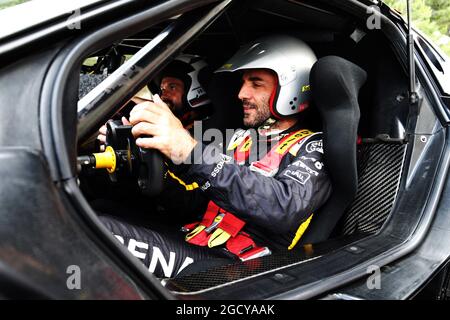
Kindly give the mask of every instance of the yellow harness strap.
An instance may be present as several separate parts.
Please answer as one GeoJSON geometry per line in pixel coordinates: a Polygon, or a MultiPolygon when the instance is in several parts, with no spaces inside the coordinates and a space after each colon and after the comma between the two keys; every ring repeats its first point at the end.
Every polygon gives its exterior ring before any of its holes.
{"type": "Polygon", "coordinates": [[[191,184],[187,184],[173,173],[169,170],[167,170],[168,174],[175,180],[180,184],[185,187],[186,191],[191,191],[199,187],[197,183],[195,182],[194,182],[191,184]]]}
{"type": "Polygon", "coordinates": [[[198,225],[194,230],[190,232],[185,236],[185,240],[187,241],[194,237],[204,230],[206,227],[203,225],[198,225]]]}
{"type": "Polygon", "coordinates": [[[221,228],[217,228],[213,233],[208,241],[208,247],[210,248],[221,245],[228,241],[230,239],[231,235],[222,229],[221,228]]]}
{"type": "Polygon", "coordinates": [[[294,247],[298,242],[306,230],[309,225],[311,220],[313,216],[313,214],[311,214],[308,219],[301,224],[297,230],[295,236],[290,245],[288,248],[288,250],[290,250],[294,248],[294,247]]]}

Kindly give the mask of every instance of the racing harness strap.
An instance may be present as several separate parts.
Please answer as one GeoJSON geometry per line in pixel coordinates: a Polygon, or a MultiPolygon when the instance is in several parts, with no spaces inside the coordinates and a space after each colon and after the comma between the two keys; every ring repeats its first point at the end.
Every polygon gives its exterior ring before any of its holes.
{"type": "Polygon", "coordinates": [[[252,162],[250,166],[250,170],[261,173],[266,176],[272,177],[278,172],[280,163],[282,159],[289,151],[292,147],[308,136],[312,135],[313,132],[306,130],[300,130],[287,135],[280,140],[262,159],[258,161],[252,162]]]}
{"type": "Polygon", "coordinates": [[[243,261],[254,258],[270,254],[270,250],[266,247],[258,247],[248,234],[241,230],[246,223],[231,213],[219,207],[212,201],[210,201],[205,214],[201,222],[186,225],[181,229],[185,232],[188,232],[185,238],[186,241],[192,244],[202,246],[215,247],[224,244],[227,250],[237,256],[243,261]]]}
{"type": "MultiPolygon", "coordinates": [[[[271,254],[271,251],[266,247],[258,247],[248,234],[242,231],[245,222],[229,212],[221,208],[212,201],[210,201],[202,220],[198,222],[185,225],[181,230],[187,233],[184,239],[189,243],[200,246],[207,246],[211,248],[224,244],[227,250],[237,256],[243,261],[271,254]]],[[[272,176],[276,174],[282,159],[294,145],[313,133],[308,130],[299,130],[283,137],[261,160],[251,163],[250,169],[266,176],[272,176]]],[[[237,162],[245,161],[249,157],[249,153],[252,141],[249,135],[244,134],[241,139],[231,144],[231,150],[235,149],[234,157],[237,162]]],[[[305,222],[301,224],[292,243],[289,248],[290,249],[296,244],[310,222],[312,215],[305,222]]]]}

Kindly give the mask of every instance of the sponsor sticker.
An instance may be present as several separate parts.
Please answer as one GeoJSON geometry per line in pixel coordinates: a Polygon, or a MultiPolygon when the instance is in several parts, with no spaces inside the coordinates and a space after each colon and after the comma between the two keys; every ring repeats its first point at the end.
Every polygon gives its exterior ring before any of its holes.
{"type": "Polygon", "coordinates": [[[313,170],[308,166],[300,160],[298,160],[294,162],[293,161],[292,165],[302,168],[308,172],[310,174],[314,174],[312,175],[318,176],[318,172],[314,170],[313,170]]]}
{"type": "Polygon", "coordinates": [[[210,186],[211,188],[211,185],[209,181],[208,181],[203,185],[201,186],[201,190],[204,191],[206,191],[210,186]]]}
{"type": "Polygon", "coordinates": [[[313,141],[309,142],[306,146],[306,151],[309,153],[311,153],[315,151],[319,152],[323,154],[323,147],[322,140],[316,140],[318,141],[313,141]]]}
{"type": "Polygon", "coordinates": [[[315,158],[311,157],[301,156],[300,159],[305,160],[309,160],[314,162],[319,161],[315,158]]]}
{"type": "Polygon", "coordinates": [[[310,176],[311,175],[306,172],[304,172],[300,170],[286,170],[284,173],[284,175],[298,182],[303,185],[309,180],[310,176]]]}
{"type": "Polygon", "coordinates": [[[284,155],[286,151],[284,150],[289,150],[294,144],[299,142],[299,140],[301,140],[307,136],[311,134],[311,132],[307,130],[303,130],[296,133],[287,139],[277,147],[275,151],[279,154],[280,154],[284,155]]]}
{"type": "Polygon", "coordinates": [[[229,163],[233,160],[232,159],[230,156],[223,154],[221,154],[221,161],[217,163],[216,167],[213,170],[210,175],[213,177],[216,177],[217,175],[222,169],[224,165],[224,164],[229,163]]]}
{"type": "Polygon", "coordinates": [[[229,143],[227,150],[230,151],[235,149],[243,142],[246,137],[250,135],[250,132],[245,130],[240,130],[236,131],[231,140],[229,143]]]}
{"type": "Polygon", "coordinates": [[[217,175],[222,169],[225,162],[224,161],[220,161],[222,162],[219,162],[213,170],[210,175],[213,177],[216,177],[217,175]]]}
{"type": "Polygon", "coordinates": [[[301,156],[300,159],[306,161],[310,161],[314,162],[314,165],[316,169],[321,170],[323,168],[324,164],[317,159],[313,157],[301,156]]]}

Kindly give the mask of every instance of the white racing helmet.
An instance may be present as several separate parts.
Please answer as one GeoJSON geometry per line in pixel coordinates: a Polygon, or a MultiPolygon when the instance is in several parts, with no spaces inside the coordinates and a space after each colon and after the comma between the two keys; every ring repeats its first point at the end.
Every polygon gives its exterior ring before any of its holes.
{"type": "Polygon", "coordinates": [[[200,85],[199,76],[200,72],[208,66],[207,64],[200,56],[187,54],[182,54],[173,60],[160,74],[160,79],[167,76],[174,77],[182,80],[185,85],[184,105],[193,109],[210,104],[211,102],[206,92],[201,84],[200,85]]]}
{"type": "Polygon", "coordinates": [[[317,59],[311,48],[304,42],[294,37],[283,35],[274,35],[266,37],[260,38],[245,45],[230,59],[220,68],[215,72],[231,72],[248,69],[269,69],[275,72],[278,77],[277,89],[273,92],[270,101],[270,109],[273,116],[278,119],[298,113],[302,111],[308,107],[310,102],[310,93],[309,76],[311,68],[317,59]]]}

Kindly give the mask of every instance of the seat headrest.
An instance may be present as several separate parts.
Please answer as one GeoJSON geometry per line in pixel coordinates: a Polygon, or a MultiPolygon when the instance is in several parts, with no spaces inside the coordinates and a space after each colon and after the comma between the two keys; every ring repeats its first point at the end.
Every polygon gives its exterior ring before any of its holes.
{"type": "Polygon", "coordinates": [[[358,97],[359,90],[366,80],[366,72],[356,65],[340,57],[334,56],[328,56],[318,60],[311,70],[310,79],[313,100],[322,118],[323,129],[324,161],[327,166],[334,190],[333,196],[342,192],[342,202],[349,202],[351,197],[356,193],[357,183],[356,153],[357,133],[360,116],[358,97]]]}
{"type": "Polygon", "coordinates": [[[357,100],[359,90],[366,81],[367,75],[365,71],[353,63],[337,56],[327,56],[318,60],[312,68],[310,76],[310,82],[313,89],[313,99],[322,115],[326,117],[330,111],[336,111],[340,109],[352,110],[359,113],[357,100]],[[349,98],[352,103],[348,104],[349,98]]]}

